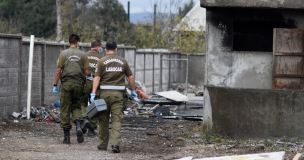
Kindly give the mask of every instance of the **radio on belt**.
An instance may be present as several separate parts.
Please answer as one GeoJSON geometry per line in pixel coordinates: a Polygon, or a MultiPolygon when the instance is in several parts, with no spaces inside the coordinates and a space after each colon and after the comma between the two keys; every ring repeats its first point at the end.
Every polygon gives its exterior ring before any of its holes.
{"type": "Polygon", "coordinates": [[[92,118],[99,117],[103,112],[103,111],[107,110],[107,106],[105,101],[103,100],[105,99],[98,99],[100,100],[96,100],[87,107],[86,110],[87,114],[90,119],[92,118]]]}

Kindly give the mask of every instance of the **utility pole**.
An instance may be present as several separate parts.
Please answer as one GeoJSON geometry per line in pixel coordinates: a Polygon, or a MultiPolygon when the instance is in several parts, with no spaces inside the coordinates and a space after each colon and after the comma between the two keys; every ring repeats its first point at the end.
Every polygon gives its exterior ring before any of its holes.
{"type": "Polygon", "coordinates": [[[61,0],[56,0],[56,4],[57,16],[57,34],[56,41],[59,42],[62,40],[62,17],[61,4],[61,0]]]}
{"type": "Polygon", "coordinates": [[[128,1],[128,22],[130,22],[130,1],[128,1]]]}
{"type": "Polygon", "coordinates": [[[154,30],[156,30],[156,9],[157,5],[155,3],[154,5],[154,30]]]}

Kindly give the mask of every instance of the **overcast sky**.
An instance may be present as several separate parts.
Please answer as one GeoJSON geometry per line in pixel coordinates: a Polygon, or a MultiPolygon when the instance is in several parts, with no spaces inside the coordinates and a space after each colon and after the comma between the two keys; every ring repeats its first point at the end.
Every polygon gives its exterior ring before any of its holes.
{"type": "MultiPolygon", "coordinates": [[[[128,1],[130,1],[130,13],[138,13],[147,11],[148,12],[153,12],[153,3],[162,1],[162,3],[166,3],[168,6],[170,2],[170,0],[120,0],[118,1],[121,2],[123,4],[126,11],[127,13],[127,7],[128,1]]],[[[191,0],[181,0],[182,2],[181,7],[182,7],[184,3],[189,1],[191,0]]],[[[194,0],[195,4],[196,4],[201,0],[194,0]]]]}

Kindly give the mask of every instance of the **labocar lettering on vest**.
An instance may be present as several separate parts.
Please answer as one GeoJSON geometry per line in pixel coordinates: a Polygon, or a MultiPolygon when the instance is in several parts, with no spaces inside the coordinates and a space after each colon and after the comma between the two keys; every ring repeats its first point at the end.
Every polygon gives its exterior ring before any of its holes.
{"type": "Polygon", "coordinates": [[[121,64],[122,65],[125,63],[123,62],[119,59],[114,58],[110,58],[112,59],[109,59],[104,62],[103,61],[104,65],[105,65],[112,62],[116,62],[121,64]]]}
{"type": "Polygon", "coordinates": [[[80,61],[81,58],[75,55],[73,55],[68,58],[70,62],[71,61],[80,61]]]}
{"type": "Polygon", "coordinates": [[[97,64],[95,63],[89,63],[89,66],[93,68],[96,68],[97,66],[97,64]]]}
{"type": "Polygon", "coordinates": [[[106,67],[106,72],[122,72],[122,67],[106,67]]]}
{"type": "Polygon", "coordinates": [[[88,56],[88,59],[92,59],[98,61],[99,61],[99,58],[94,56],[88,56]]]}

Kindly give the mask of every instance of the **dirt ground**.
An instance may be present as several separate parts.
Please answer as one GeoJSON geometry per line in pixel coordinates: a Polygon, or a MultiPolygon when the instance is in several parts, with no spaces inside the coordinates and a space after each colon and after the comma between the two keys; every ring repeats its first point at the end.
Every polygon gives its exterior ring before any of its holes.
{"type": "Polygon", "coordinates": [[[248,154],[265,152],[286,151],[285,159],[291,159],[295,156],[297,152],[303,152],[302,145],[292,146],[283,145],[281,146],[269,145],[269,148],[262,140],[252,140],[236,142],[232,140],[228,140],[224,142],[219,138],[212,137],[214,142],[207,144],[203,143],[207,137],[203,135],[201,121],[175,120],[169,120],[154,118],[126,117],[123,122],[122,127],[122,143],[120,147],[122,153],[118,154],[111,153],[110,143],[108,147],[108,151],[100,151],[97,149],[98,141],[98,136],[89,137],[86,133],[84,143],[78,144],[76,138],[74,125],[71,134],[71,145],[62,144],[63,136],[63,132],[58,123],[44,122],[36,122],[24,120],[19,120],[18,124],[12,120],[0,121],[0,159],[91,159],[104,159],[106,160],[113,159],[176,159],[191,156],[195,158],[214,157],[232,155],[248,154]]]}

